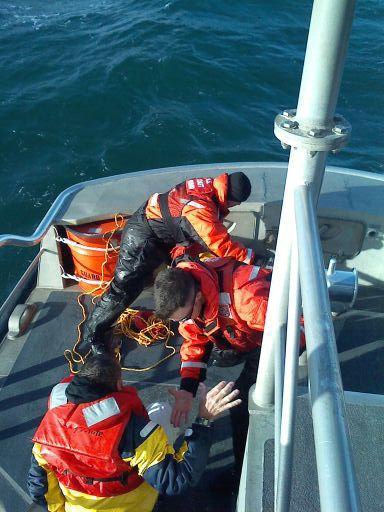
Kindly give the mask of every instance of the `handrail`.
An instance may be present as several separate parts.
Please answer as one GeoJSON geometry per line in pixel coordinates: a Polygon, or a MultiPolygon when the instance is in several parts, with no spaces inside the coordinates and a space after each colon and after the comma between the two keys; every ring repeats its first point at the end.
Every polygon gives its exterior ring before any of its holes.
{"type": "MultiPolygon", "coordinates": [[[[120,177],[117,175],[87,181],[73,185],[61,192],[53,203],[32,235],[28,236],[23,236],[11,234],[4,234],[0,235],[0,247],[11,245],[23,247],[27,247],[37,245],[43,238],[63,207],[66,206],[67,202],[71,195],[78,192],[87,187],[90,183],[95,184],[99,184],[108,182],[115,178],[120,177]]],[[[138,171],[142,173],[146,171],[138,171]]]]}
{"type": "Polygon", "coordinates": [[[344,396],[335,337],[326,282],[323,267],[323,255],[318,231],[316,211],[313,202],[313,196],[309,185],[299,185],[295,192],[295,208],[300,280],[305,323],[311,402],[321,509],[325,511],[354,512],[361,510],[359,491],[351,451],[351,444],[348,428],[345,420],[346,416],[344,396]]]}
{"type": "Polygon", "coordinates": [[[61,192],[49,209],[48,211],[32,235],[28,236],[24,236],[9,234],[0,235],[0,247],[11,245],[25,247],[37,245],[45,235],[50,227],[53,223],[61,209],[66,204],[67,200],[74,192],[78,192],[86,186],[88,182],[85,182],[73,185],[61,192]]]}
{"type": "Polygon", "coordinates": [[[28,267],[16,285],[0,308],[0,336],[4,335],[7,328],[8,320],[14,309],[19,302],[21,297],[25,294],[26,290],[29,292],[37,274],[37,268],[41,257],[45,250],[46,249],[40,249],[40,250],[28,267]]]}

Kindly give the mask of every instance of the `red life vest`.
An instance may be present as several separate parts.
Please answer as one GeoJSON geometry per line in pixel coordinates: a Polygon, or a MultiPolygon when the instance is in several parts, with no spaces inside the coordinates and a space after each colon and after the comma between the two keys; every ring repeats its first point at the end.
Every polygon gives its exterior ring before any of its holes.
{"type": "MultiPolygon", "coordinates": [[[[232,346],[241,351],[248,351],[260,344],[261,338],[255,331],[263,332],[264,328],[270,285],[271,270],[251,265],[245,265],[228,258],[212,258],[203,264],[192,262],[182,262],[176,266],[191,272],[194,278],[200,282],[201,289],[206,301],[204,311],[204,318],[195,320],[195,324],[213,341],[217,344],[217,334],[220,333],[232,346]],[[246,321],[239,316],[244,312],[239,309],[239,300],[235,300],[235,296],[245,295],[250,286],[252,287],[252,305],[247,308],[246,301],[241,303],[246,316],[252,307],[252,329],[248,326],[246,321]],[[236,310],[234,306],[236,302],[236,310]]],[[[186,324],[185,329],[189,328],[186,324]]]]}
{"type": "Polygon", "coordinates": [[[81,404],[68,403],[64,393],[67,382],[62,382],[53,388],[50,398],[50,407],[35,434],[33,441],[42,445],[41,454],[48,463],[60,482],[67,488],[87,494],[102,497],[114,496],[126,493],[138,487],[143,481],[142,477],[126,462],[120,456],[118,450],[119,443],[133,412],[138,415],[147,416],[145,409],[134,388],[127,386],[121,391],[115,392],[93,402],[81,404]]]}

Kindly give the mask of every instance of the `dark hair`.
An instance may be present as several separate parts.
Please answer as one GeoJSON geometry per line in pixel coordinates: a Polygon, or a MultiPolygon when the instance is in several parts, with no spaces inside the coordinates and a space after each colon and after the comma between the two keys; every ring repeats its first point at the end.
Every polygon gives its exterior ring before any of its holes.
{"type": "Polygon", "coordinates": [[[242,172],[236,172],[228,175],[228,192],[227,199],[231,201],[238,202],[240,203],[247,200],[251,193],[251,183],[248,177],[242,172]]]}
{"type": "Polygon", "coordinates": [[[195,286],[195,282],[190,273],[178,268],[170,268],[159,272],[154,283],[154,296],[156,312],[156,315],[163,319],[167,319],[171,317],[174,312],[179,308],[185,306],[190,295],[195,286]]]}
{"type": "Polygon", "coordinates": [[[121,379],[121,368],[116,358],[112,354],[104,354],[96,355],[88,357],[77,375],[86,378],[90,384],[100,388],[105,388],[106,391],[115,391],[119,379],[121,379]]]}

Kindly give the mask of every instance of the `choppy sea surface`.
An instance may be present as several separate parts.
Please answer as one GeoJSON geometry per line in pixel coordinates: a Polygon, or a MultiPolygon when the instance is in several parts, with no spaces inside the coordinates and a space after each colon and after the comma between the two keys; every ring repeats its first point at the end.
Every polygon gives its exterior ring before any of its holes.
{"type": "MultiPolygon", "coordinates": [[[[312,4],[310,0],[210,0],[33,0],[0,0],[0,233],[31,234],[58,194],[65,188],[80,181],[131,171],[186,164],[240,161],[286,161],[288,156],[272,133],[274,116],[285,107],[296,108],[312,4]]],[[[348,147],[339,154],[329,158],[328,163],[384,174],[383,137],[384,83],[384,4],[381,0],[365,0],[358,3],[337,110],[353,125],[353,137],[348,147]]],[[[0,303],[36,253],[36,249],[0,248],[0,303]]]]}

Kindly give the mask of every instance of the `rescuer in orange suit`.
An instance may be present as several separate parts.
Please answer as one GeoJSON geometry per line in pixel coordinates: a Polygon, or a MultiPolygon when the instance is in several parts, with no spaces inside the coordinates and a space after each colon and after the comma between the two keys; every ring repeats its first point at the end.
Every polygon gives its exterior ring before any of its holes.
{"type": "Polygon", "coordinates": [[[228,208],[247,200],[251,192],[251,184],[247,176],[242,171],[229,174],[225,173],[213,178],[191,178],[165,193],[154,193],[133,215],[128,221],[123,231],[119,257],[113,280],[108,291],[104,294],[85,323],[83,339],[91,345],[94,353],[101,353],[105,351],[104,333],[120,315],[140,294],[146,281],[151,278],[154,270],[164,261],[170,261],[170,253],[173,259],[187,252],[192,255],[208,251],[220,257],[230,257],[239,262],[252,263],[254,256],[253,251],[232,240],[221,220],[228,214],[228,208]]]}
{"type": "Polygon", "coordinates": [[[245,361],[244,366],[236,382],[236,388],[239,389],[242,406],[231,412],[231,417],[235,463],[235,481],[240,476],[248,426],[248,391],[256,379],[268,301],[272,271],[266,268],[244,264],[224,258],[214,258],[204,262],[182,261],[174,268],[170,268],[159,273],[155,279],[154,290],[157,315],[179,322],[179,333],[184,339],[181,350],[181,378],[180,389],[177,394],[172,414],[172,422],[176,426],[186,423],[199,382],[205,380],[208,363],[212,352],[213,364],[220,366],[230,366],[245,361]]]}

